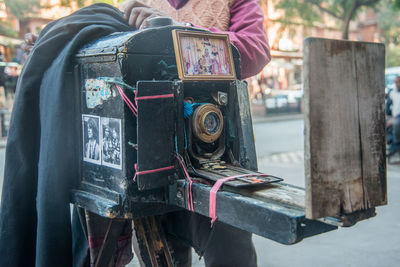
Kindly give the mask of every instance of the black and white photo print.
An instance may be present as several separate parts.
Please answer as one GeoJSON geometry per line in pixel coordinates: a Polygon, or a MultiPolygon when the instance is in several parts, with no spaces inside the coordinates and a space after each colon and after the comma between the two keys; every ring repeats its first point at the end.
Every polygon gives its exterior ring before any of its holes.
{"type": "Polygon", "coordinates": [[[91,115],[82,115],[83,140],[83,157],[84,161],[85,161],[101,165],[101,150],[100,127],[100,117],[91,115]]]}
{"type": "Polygon", "coordinates": [[[107,118],[101,117],[102,141],[102,165],[111,167],[119,169],[122,169],[121,152],[121,120],[119,119],[107,118]]]}

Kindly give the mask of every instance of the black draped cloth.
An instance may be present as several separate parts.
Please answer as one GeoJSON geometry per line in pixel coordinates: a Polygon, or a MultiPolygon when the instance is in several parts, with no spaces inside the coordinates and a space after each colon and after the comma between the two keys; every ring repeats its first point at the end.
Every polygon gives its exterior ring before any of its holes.
{"type": "Polygon", "coordinates": [[[74,233],[80,233],[72,228],[69,201],[69,190],[76,184],[78,177],[79,156],[76,148],[78,111],[76,107],[76,95],[80,93],[74,84],[72,57],[79,47],[92,40],[114,32],[131,30],[119,10],[104,4],[97,4],[80,10],[67,17],[50,23],[41,33],[25,65],[18,81],[6,152],[6,162],[0,214],[0,266],[38,266],[42,267],[67,266],[81,266],[85,253],[85,243],[73,238],[74,233]]]}

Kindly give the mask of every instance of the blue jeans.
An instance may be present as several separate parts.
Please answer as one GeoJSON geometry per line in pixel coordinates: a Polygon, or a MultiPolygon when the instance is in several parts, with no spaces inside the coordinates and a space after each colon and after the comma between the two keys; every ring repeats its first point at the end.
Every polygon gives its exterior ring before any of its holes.
{"type": "Polygon", "coordinates": [[[397,115],[394,119],[394,121],[392,125],[392,143],[389,150],[389,154],[394,154],[392,153],[400,152],[400,115],[397,115]]]}

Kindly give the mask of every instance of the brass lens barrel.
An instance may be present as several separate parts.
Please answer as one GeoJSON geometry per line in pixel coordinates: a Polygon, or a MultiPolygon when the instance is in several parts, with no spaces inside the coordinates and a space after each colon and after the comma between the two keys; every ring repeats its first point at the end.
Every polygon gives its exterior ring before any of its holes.
{"type": "Polygon", "coordinates": [[[222,133],[223,127],[223,118],[222,113],[218,107],[212,104],[204,104],[199,107],[194,111],[192,123],[193,128],[193,132],[196,137],[202,141],[207,143],[211,143],[218,139],[222,133]]]}

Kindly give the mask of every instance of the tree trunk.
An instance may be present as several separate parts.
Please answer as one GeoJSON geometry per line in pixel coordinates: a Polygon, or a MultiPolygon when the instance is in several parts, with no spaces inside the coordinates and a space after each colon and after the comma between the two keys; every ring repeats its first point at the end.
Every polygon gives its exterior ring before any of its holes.
{"type": "Polygon", "coordinates": [[[356,10],[360,7],[359,1],[358,0],[354,0],[350,9],[345,13],[343,21],[342,38],[346,40],[350,39],[349,38],[349,31],[350,21],[352,20],[356,10]]]}
{"type": "Polygon", "coordinates": [[[346,19],[343,23],[342,35],[342,39],[348,40],[349,38],[349,28],[350,20],[347,20],[346,22],[346,19]]]}

